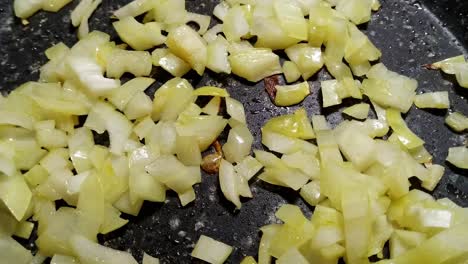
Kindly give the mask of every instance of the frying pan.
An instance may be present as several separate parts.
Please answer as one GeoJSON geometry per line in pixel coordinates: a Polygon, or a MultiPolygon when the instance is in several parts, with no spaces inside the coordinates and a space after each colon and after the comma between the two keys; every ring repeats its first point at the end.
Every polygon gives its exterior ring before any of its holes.
{"type": "MultiPolygon", "coordinates": [[[[176,195],[169,192],[167,202],[163,204],[146,202],[138,217],[123,216],[131,220],[126,226],[112,233],[98,238],[104,245],[121,250],[128,250],[140,261],[144,251],[161,259],[163,263],[200,263],[190,257],[192,247],[202,233],[236,247],[227,263],[239,263],[245,255],[256,256],[260,236],[259,227],[275,222],[274,212],[281,204],[290,203],[299,205],[308,217],[312,214],[313,208],[304,203],[296,192],[270,185],[254,180],[251,186],[254,198],[250,200],[243,200],[243,207],[239,212],[224,199],[219,187],[217,176],[204,174],[202,183],[195,187],[197,195],[197,201],[182,209],[176,195]]],[[[456,55],[467,54],[468,44],[468,0],[382,0],[382,9],[373,15],[370,23],[360,27],[383,52],[382,61],[392,70],[419,80],[418,92],[449,91],[452,109],[468,115],[468,90],[457,86],[451,77],[438,72],[425,70],[421,65],[456,55]]],[[[30,18],[30,24],[24,27],[19,19],[14,18],[11,1],[1,0],[0,5],[0,88],[5,94],[24,82],[38,79],[39,67],[46,62],[45,49],[61,41],[70,46],[76,41],[76,34],[70,23],[69,14],[77,3],[71,4],[56,14],[41,12],[30,18]]],[[[434,162],[447,168],[444,178],[433,193],[436,198],[448,197],[463,207],[468,207],[468,173],[444,162],[449,147],[466,144],[466,134],[456,134],[444,125],[445,111],[421,110],[413,107],[406,118],[410,128],[426,141],[426,147],[434,156],[434,162]]],[[[227,88],[232,96],[244,103],[249,126],[255,137],[254,148],[262,149],[259,129],[269,117],[293,112],[298,106],[281,108],[274,106],[265,92],[262,82],[256,84],[247,82],[236,77],[208,72],[202,77],[190,73],[187,77],[195,87],[217,84],[227,88]]],[[[300,105],[306,108],[309,114],[324,114],[334,126],[343,119],[339,107],[322,109],[319,81],[331,77],[323,70],[310,80],[312,94],[300,105]]],[[[111,12],[129,1],[125,0],[104,1],[90,20],[90,28],[110,33],[115,40],[119,41],[111,27],[111,12]]],[[[187,7],[190,11],[209,14],[219,1],[213,0],[187,0],[187,7]]],[[[153,75],[158,82],[150,88],[149,94],[171,77],[159,70],[154,70],[153,75]]],[[[34,250],[34,236],[28,241],[21,241],[25,246],[34,250]]],[[[353,100],[345,100],[344,105],[353,103],[353,100]]]]}

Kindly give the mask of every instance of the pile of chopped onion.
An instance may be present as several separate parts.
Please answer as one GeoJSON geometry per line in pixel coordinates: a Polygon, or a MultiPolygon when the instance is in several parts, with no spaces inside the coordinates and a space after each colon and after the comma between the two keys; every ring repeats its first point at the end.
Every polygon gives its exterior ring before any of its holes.
{"type": "MultiPolygon", "coordinates": [[[[81,0],[71,15],[72,25],[77,27],[80,40],[70,48],[61,42],[46,50],[48,62],[40,68],[40,80],[25,83],[0,100],[0,250],[4,263],[42,263],[49,257],[52,263],[115,264],[138,263],[131,254],[97,244],[97,234],[106,234],[122,227],[128,222],[121,214],[138,215],[144,201],[165,202],[167,190],[177,192],[182,207],[197,199],[193,186],[202,182],[200,167],[208,173],[218,173],[221,192],[239,211],[242,206],[240,197],[253,198],[248,182],[255,177],[270,184],[292,189],[315,209],[311,218],[305,217],[298,206],[285,204],[275,214],[282,224],[264,225],[257,260],[251,256],[244,258],[242,264],[262,263],[300,264],[305,263],[337,264],[340,258],[351,264],[369,263],[369,257],[379,258],[381,263],[464,263],[468,257],[468,209],[461,208],[446,198],[437,200],[425,192],[411,188],[409,178],[416,177],[426,191],[433,191],[443,176],[445,167],[432,163],[432,156],[424,147],[424,141],[411,131],[402,117],[414,104],[420,108],[450,108],[450,102],[447,91],[416,95],[417,81],[387,69],[379,60],[381,53],[357,26],[370,20],[372,12],[380,8],[379,0],[225,0],[216,6],[212,14],[221,22],[210,27],[212,17],[186,11],[184,0],[135,0],[115,11],[113,27],[124,44],[112,43],[108,34],[96,31],[89,32],[88,20],[102,0],[81,0]],[[243,105],[223,88],[207,86],[195,89],[183,76],[192,70],[201,75],[208,70],[218,73],[234,74],[251,82],[265,81],[265,88],[277,106],[299,105],[311,92],[308,79],[325,67],[334,79],[320,82],[324,108],[339,105],[346,97],[368,101],[345,108],[342,113],[359,120],[345,121],[332,129],[323,115],[310,115],[302,107],[291,114],[275,117],[264,123],[261,141],[267,150],[252,150],[253,139],[243,105]],[[155,81],[150,75],[154,67],[160,67],[174,76],[150,96],[145,92],[155,81]],[[12,237],[29,238],[37,225],[37,253],[35,257],[12,237]],[[94,135],[107,133],[110,143],[105,146],[94,142],[94,135]],[[282,64],[276,50],[284,50],[287,57],[282,64]],[[224,130],[228,135],[222,147],[218,138],[224,130]],[[198,97],[209,97],[206,105],[196,104],[198,97]],[[120,80],[124,73],[134,77],[126,82],[120,80]],[[55,201],[63,200],[68,205],[57,208],[55,201]],[[200,28],[196,32],[187,22],[195,22],[200,28]],[[372,106],[378,118],[368,118],[372,106]],[[385,244],[389,245],[390,260],[384,253],[385,244]],[[216,153],[206,154],[211,145],[216,153]],[[144,14],[142,22],[134,18],[144,14]]],[[[202,234],[191,255],[209,263],[224,263],[233,251],[232,247],[202,234]]],[[[16,16],[25,19],[40,10],[57,11],[70,1],[30,0],[14,0],[16,16]]],[[[429,66],[455,75],[461,86],[467,87],[467,63],[462,55],[429,66]]],[[[462,169],[468,169],[468,148],[461,146],[449,149],[448,162],[462,169]]],[[[447,125],[459,133],[468,128],[467,117],[455,111],[446,118],[447,125]]],[[[144,253],[143,264],[159,263],[158,259],[144,253]]]]}

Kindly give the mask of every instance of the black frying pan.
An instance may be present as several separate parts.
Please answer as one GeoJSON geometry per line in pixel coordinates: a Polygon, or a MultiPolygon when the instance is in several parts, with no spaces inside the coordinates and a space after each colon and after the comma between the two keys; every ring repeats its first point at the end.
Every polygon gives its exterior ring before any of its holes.
{"type": "MultiPolygon", "coordinates": [[[[162,204],[145,202],[139,217],[125,216],[132,221],[124,228],[99,238],[104,245],[123,250],[129,250],[140,261],[144,251],[161,259],[163,263],[199,263],[189,256],[193,246],[202,233],[236,247],[228,262],[237,264],[246,255],[256,256],[260,236],[259,227],[276,221],[273,213],[282,203],[293,203],[299,205],[308,216],[314,209],[305,204],[296,192],[255,181],[252,185],[254,200],[244,200],[242,210],[236,212],[232,205],[224,199],[218,184],[217,176],[203,175],[203,182],[195,188],[197,195],[197,201],[182,209],[175,194],[169,193],[168,203],[162,204]]],[[[382,9],[373,15],[371,22],[362,28],[383,52],[382,61],[392,70],[419,80],[419,92],[447,90],[452,104],[451,110],[456,110],[468,115],[467,90],[456,85],[451,77],[438,72],[425,70],[421,65],[456,55],[467,54],[468,42],[468,0],[382,0],[382,9]]],[[[31,17],[29,26],[24,26],[13,15],[11,1],[0,0],[0,88],[6,93],[25,81],[37,80],[39,67],[47,61],[43,51],[50,46],[61,41],[71,46],[76,40],[76,34],[70,23],[69,14],[77,1],[55,14],[41,12],[31,17]]],[[[442,164],[447,168],[445,176],[433,194],[437,198],[448,197],[462,206],[468,206],[468,172],[455,168],[444,161],[449,147],[466,144],[466,134],[455,134],[444,125],[445,111],[429,111],[412,108],[406,118],[411,129],[425,140],[427,149],[434,155],[434,163],[442,164]]],[[[202,78],[192,74],[187,77],[195,87],[215,83],[219,83],[228,88],[231,95],[244,103],[249,125],[256,139],[254,147],[261,149],[259,129],[268,118],[294,111],[295,107],[279,108],[273,105],[263,89],[263,83],[253,84],[234,77],[207,72],[202,78]]],[[[310,114],[325,114],[333,125],[343,120],[338,108],[322,109],[319,81],[331,77],[323,70],[310,80],[313,92],[302,104],[310,114]]],[[[111,13],[128,0],[104,1],[90,20],[90,28],[104,31],[116,37],[111,27],[111,13]]],[[[201,13],[211,13],[218,0],[187,0],[188,10],[201,13]]],[[[151,88],[150,94],[171,76],[156,70],[157,83],[151,88]]],[[[32,239],[22,244],[34,248],[32,239]]],[[[349,100],[343,104],[353,103],[349,100]]]]}

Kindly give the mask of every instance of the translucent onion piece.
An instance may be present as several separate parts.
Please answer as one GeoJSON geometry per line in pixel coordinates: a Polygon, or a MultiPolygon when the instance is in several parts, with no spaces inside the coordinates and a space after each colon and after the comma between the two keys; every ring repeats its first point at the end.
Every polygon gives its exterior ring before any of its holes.
{"type": "Polygon", "coordinates": [[[185,25],[183,25],[169,32],[166,42],[166,44],[169,48],[174,54],[185,61],[190,64],[193,69],[200,75],[202,75],[205,69],[207,62],[207,47],[205,42],[200,36],[200,35],[191,28],[185,25]]]}
{"type": "Polygon", "coordinates": [[[222,72],[230,74],[231,72],[231,68],[230,64],[228,60],[228,44],[225,40],[220,37],[216,37],[216,39],[212,41],[208,44],[207,51],[207,68],[213,71],[218,73],[222,72]]]}
{"type": "Polygon", "coordinates": [[[414,103],[418,108],[429,108],[446,109],[450,107],[450,104],[448,92],[444,91],[446,92],[437,92],[420,94],[415,96],[414,103]]]}
{"type": "Polygon", "coordinates": [[[241,203],[239,199],[239,181],[240,183],[239,176],[235,171],[233,165],[227,161],[223,159],[220,164],[219,173],[219,180],[221,189],[226,199],[230,201],[235,205],[237,209],[241,209],[241,203]]]}
{"type": "Polygon", "coordinates": [[[466,62],[464,55],[460,55],[454,57],[448,58],[438,62],[437,62],[427,66],[432,69],[441,69],[444,73],[451,74],[456,74],[458,70],[457,69],[457,65],[461,64],[466,62]]]}
{"type": "Polygon", "coordinates": [[[393,109],[387,109],[387,119],[390,126],[397,135],[398,138],[405,147],[409,149],[413,149],[418,147],[424,144],[424,141],[416,135],[409,129],[398,111],[393,109]]]}
{"type": "Polygon", "coordinates": [[[461,132],[467,129],[468,129],[468,117],[467,117],[461,113],[457,112],[453,112],[455,113],[451,113],[446,117],[445,122],[448,126],[457,132],[461,132]]]}
{"type": "Polygon", "coordinates": [[[224,154],[227,161],[235,163],[241,162],[244,158],[250,154],[251,147],[254,139],[251,133],[248,128],[244,125],[238,125],[231,129],[228,136],[227,142],[224,144],[223,149],[224,154]]]}
{"type": "Polygon", "coordinates": [[[233,248],[221,242],[215,240],[207,236],[201,235],[199,239],[195,245],[195,247],[191,254],[195,258],[200,259],[212,264],[222,264],[229,256],[232,252],[233,248]]]}
{"type": "Polygon", "coordinates": [[[459,146],[461,147],[455,147],[449,148],[448,156],[447,156],[446,160],[455,166],[459,168],[466,169],[468,169],[468,148],[463,146],[459,146]]]}
{"type": "Polygon", "coordinates": [[[128,252],[119,251],[106,247],[100,245],[85,238],[81,236],[74,236],[70,238],[70,243],[74,253],[79,259],[81,263],[98,264],[136,264],[138,263],[128,252]]]}
{"type": "Polygon", "coordinates": [[[305,19],[300,6],[296,1],[287,1],[277,0],[273,2],[273,6],[276,16],[280,22],[280,24],[285,32],[287,32],[288,36],[302,41],[307,40],[308,34],[307,29],[308,29],[306,20],[305,19]]]}
{"type": "Polygon", "coordinates": [[[304,82],[299,84],[293,85],[286,85],[282,86],[278,85],[276,87],[277,93],[274,101],[276,106],[289,106],[297,104],[303,101],[310,93],[310,88],[308,82],[304,82]]]}
{"type": "Polygon", "coordinates": [[[301,73],[304,80],[307,80],[323,67],[324,62],[320,48],[311,47],[307,44],[302,43],[289,47],[285,51],[289,59],[296,64],[298,68],[301,73]]]}
{"type": "Polygon", "coordinates": [[[366,119],[368,116],[370,108],[370,105],[365,103],[361,103],[346,108],[342,112],[348,115],[357,119],[366,119]]]}
{"type": "Polygon", "coordinates": [[[5,263],[9,263],[28,264],[33,258],[30,251],[26,249],[22,246],[17,241],[10,237],[6,236],[2,236],[0,239],[0,249],[2,253],[2,259],[5,263]]]}
{"type": "Polygon", "coordinates": [[[76,79],[85,87],[86,87],[91,94],[97,96],[101,96],[107,94],[120,86],[120,81],[112,79],[105,78],[103,75],[103,70],[96,61],[89,58],[72,56],[67,58],[67,62],[66,64],[76,79]]]}
{"type": "Polygon", "coordinates": [[[226,103],[226,109],[227,113],[231,116],[231,118],[240,123],[245,125],[246,123],[245,111],[243,106],[242,103],[230,97],[226,97],[225,99],[226,103]]]}
{"type": "Polygon", "coordinates": [[[283,64],[283,71],[285,78],[288,83],[291,83],[296,81],[301,77],[301,73],[299,70],[299,69],[295,63],[290,61],[285,61],[283,64]]]}
{"type": "Polygon", "coordinates": [[[227,14],[223,17],[223,32],[225,35],[227,40],[231,42],[239,42],[241,38],[245,35],[249,33],[249,24],[245,16],[244,9],[240,6],[234,6],[228,10],[227,14]]]}
{"type": "Polygon", "coordinates": [[[253,82],[257,82],[261,80],[266,77],[276,74],[281,73],[281,68],[278,56],[269,50],[265,49],[250,49],[237,53],[229,55],[229,61],[231,65],[233,73],[249,81],[253,82]]]}
{"type": "Polygon", "coordinates": [[[118,49],[114,49],[111,53],[108,60],[107,59],[106,72],[108,77],[119,79],[123,74],[123,73],[128,72],[132,74],[137,77],[145,76],[149,76],[151,72],[152,66],[152,62],[151,57],[149,52],[143,51],[130,51],[118,49]]]}
{"type": "Polygon", "coordinates": [[[155,258],[145,253],[144,253],[143,257],[143,261],[142,264],[159,264],[160,262],[158,258],[155,258]]]}
{"type": "Polygon", "coordinates": [[[146,0],[135,0],[131,2],[130,2],[124,6],[115,11],[114,12],[114,16],[115,16],[120,19],[129,16],[135,17],[140,15],[148,11],[153,8],[153,4],[152,1],[146,0]]]}
{"type": "Polygon", "coordinates": [[[22,176],[18,175],[10,177],[4,177],[0,179],[0,198],[5,206],[18,221],[22,220],[23,217],[28,209],[30,202],[31,202],[32,194],[27,184],[22,176]]]}

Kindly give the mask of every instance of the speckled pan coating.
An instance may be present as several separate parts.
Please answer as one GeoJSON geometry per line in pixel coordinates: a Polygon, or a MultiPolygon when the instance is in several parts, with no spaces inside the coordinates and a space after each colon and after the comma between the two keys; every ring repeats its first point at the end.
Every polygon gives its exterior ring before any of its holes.
{"type": "MultiPolygon", "coordinates": [[[[258,227],[275,222],[274,212],[282,203],[296,203],[310,216],[312,209],[303,202],[295,192],[256,181],[252,183],[252,191],[255,199],[245,200],[241,211],[235,211],[232,205],[224,199],[220,191],[217,176],[203,175],[203,183],[196,186],[197,200],[186,208],[181,208],[176,196],[171,193],[166,204],[146,203],[138,217],[128,217],[132,220],[127,226],[113,233],[99,238],[106,246],[129,251],[141,261],[143,250],[154,256],[160,257],[163,263],[198,263],[188,256],[200,234],[204,234],[224,242],[236,248],[228,263],[238,263],[246,255],[256,255],[259,239],[258,227]]],[[[457,87],[451,78],[438,72],[425,70],[420,65],[463,53],[467,55],[468,41],[468,2],[464,0],[428,0],[424,1],[402,0],[382,0],[382,10],[374,14],[369,25],[362,27],[374,42],[383,52],[382,61],[392,70],[419,80],[418,92],[449,90],[452,106],[450,111],[455,110],[468,114],[468,90],[457,87]]],[[[53,44],[62,41],[71,46],[76,40],[76,35],[69,22],[69,14],[76,2],[56,14],[42,12],[33,16],[25,28],[12,14],[11,1],[0,0],[0,88],[6,93],[25,81],[38,79],[38,68],[46,61],[44,50],[53,44]]],[[[466,144],[466,134],[457,134],[450,131],[444,124],[445,111],[434,111],[420,110],[413,107],[407,117],[410,128],[423,138],[429,151],[434,154],[434,161],[447,167],[446,175],[434,193],[437,198],[448,197],[463,206],[468,206],[468,176],[466,171],[459,170],[444,162],[448,147],[466,144]]],[[[268,118],[294,111],[297,107],[279,108],[274,106],[263,89],[263,83],[252,84],[231,76],[218,75],[208,72],[202,78],[192,74],[189,78],[195,87],[209,84],[228,88],[232,96],[244,102],[250,129],[254,132],[256,148],[261,148],[259,129],[268,118]]],[[[310,80],[314,92],[302,104],[310,114],[325,114],[330,122],[335,125],[343,119],[339,108],[322,109],[318,80],[329,79],[327,72],[323,71],[310,80]]],[[[115,35],[111,27],[111,12],[127,1],[123,0],[105,2],[90,20],[90,27],[115,35]]],[[[187,0],[188,9],[196,12],[209,13],[218,1],[200,0],[187,0]]],[[[157,82],[148,92],[152,92],[170,77],[160,71],[154,71],[157,82]]],[[[32,240],[23,242],[33,249],[32,240]]],[[[352,104],[353,100],[346,100],[344,105],[352,104]]]]}

